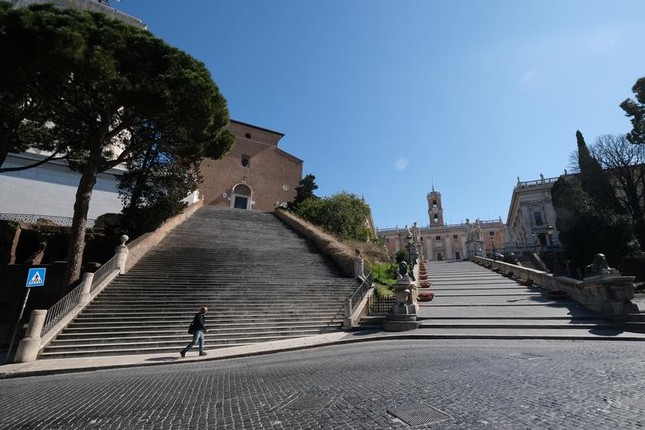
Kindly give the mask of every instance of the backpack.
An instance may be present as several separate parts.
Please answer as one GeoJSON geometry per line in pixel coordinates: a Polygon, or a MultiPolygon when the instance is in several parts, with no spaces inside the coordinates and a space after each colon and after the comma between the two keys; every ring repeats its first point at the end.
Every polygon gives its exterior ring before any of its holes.
{"type": "Polygon", "coordinates": [[[194,334],[196,330],[195,327],[194,322],[191,322],[191,323],[188,329],[188,334],[194,334]]]}

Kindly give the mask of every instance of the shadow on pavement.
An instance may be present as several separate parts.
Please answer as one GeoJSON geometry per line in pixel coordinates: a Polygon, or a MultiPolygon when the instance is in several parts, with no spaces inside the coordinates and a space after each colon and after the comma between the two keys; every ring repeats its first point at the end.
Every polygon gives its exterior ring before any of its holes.
{"type": "Polygon", "coordinates": [[[156,357],[148,358],[144,361],[161,362],[170,362],[182,360],[180,356],[168,356],[166,357],[156,357]]]}

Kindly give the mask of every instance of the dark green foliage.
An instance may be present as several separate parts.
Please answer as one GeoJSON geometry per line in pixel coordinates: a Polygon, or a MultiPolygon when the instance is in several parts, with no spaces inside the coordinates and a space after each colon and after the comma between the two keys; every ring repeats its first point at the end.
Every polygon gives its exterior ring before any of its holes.
{"type": "Polygon", "coordinates": [[[51,121],[51,105],[48,100],[39,96],[44,92],[57,93],[63,88],[69,74],[64,60],[82,47],[83,43],[82,38],[66,26],[67,18],[59,14],[40,13],[36,14],[24,9],[12,9],[8,3],[0,2],[0,59],[0,173],[17,169],[1,169],[8,153],[24,151],[31,148],[55,152],[49,159],[62,158],[55,148],[63,130],[51,121]]]}
{"type": "Polygon", "coordinates": [[[410,263],[408,260],[408,252],[407,252],[404,250],[400,250],[395,253],[395,261],[398,263],[402,261],[406,261],[406,262],[410,263]]]}
{"type": "Polygon", "coordinates": [[[554,206],[557,216],[556,224],[566,257],[574,267],[581,268],[591,263],[596,253],[604,253],[607,257],[610,264],[616,265],[629,251],[628,243],[632,236],[631,224],[628,217],[617,213],[601,203],[597,203],[583,190],[580,179],[573,177],[561,177],[554,185],[551,191],[554,206]]]}
{"type": "Polygon", "coordinates": [[[183,200],[187,195],[196,189],[200,179],[197,165],[193,163],[187,163],[182,160],[175,160],[164,154],[159,154],[158,147],[152,147],[147,153],[145,157],[135,158],[128,165],[128,171],[120,177],[118,187],[124,207],[122,221],[122,227],[129,236],[135,237],[155,229],[161,225],[165,220],[180,213],[188,205],[183,200]]]}
{"type": "Polygon", "coordinates": [[[604,135],[596,139],[590,150],[593,156],[602,166],[616,191],[616,196],[620,205],[633,221],[635,235],[640,245],[641,250],[645,250],[645,145],[635,145],[629,142],[625,135],[604,135]]]}
{"type": "MultiPolygon", "coordinates": [[[[230,148],[234,139],[226,129],[229,120],[226,102],[203,64],[145,31],[111,19],[104,14],[83,12],[46,5],[37,5],[13,10],[0,7],[0,44],[3,54],[0,78],[12,76],[0,89],[3,94],[15,94],[15,100],[26,99],[43,108],[34,116],[36,125],[45,117],[60,130],[59,137],[51,146],[51,150],[65,155],[71,168],[81,174],[75,205],[68,255],[67,283],[74,282],[79,276],[84,244],[86,220],[92,191],[99,173],[121,164],[137,164],[153,147],[173,161],[180,160],[192,166],[204,157],[221,158],[230,148]]],[[[10,150],[20,150],[25,148],[10,143],[10,150]]]]}
{"type": "Polygon", "coordinates": [[[632,88],[632,90],[635,95],[635,99],[627,99],[621,103],[620,107],[626,112],[626,116],[631,117],[632,129],[627,135],[627,139],[634,144],[645,144],[645,77],[641,77],[632,88]]]}
{"type": "Polygon", "coordinates": [[[287,208],[292,211],[296,211],[301,203],[310,198],[317,199],[318,197],[314,195],[314,191],[319,187],[315,183],[315,176],[311,174],[307,174],[299,183],[299,185],[296,189],[296,195],[293,201],[289,202],[287,208]]]}
{"type": "Polygon", "coordinates": [[[365,242],[372,239],[372,234],[367,225],[367,221],[370,215],[370,208],[363,200],[353,194],[343,192],[333,196],[319,199],[317,198],[310,198],[302,202],[297,209],[296,213],[303,218],[321,227],[328,232],[344,240],[354,240],[365,242]]]}
{"type": "Polygon", "coordinates": [[[397,276],[397,269],[395,265],[391,263],[383,262],[378,262],[370,264],[369,268],[372,274],[372,278],[373,282],[383,285],[392,286],[396,282],[397,276]]]}
{"type": "Polygon", "coordinates": [[[590,196],[592,200],[598,203],[602,202],[603,206],[612,211],[620,213],[624,212],[616,197],[614,187],[612,187],[607,174],[603,169],[599,161],[592,157],[587,147],[581,132],[577,130],[576,134],[578,153],[578,163],[580,170],[579,176],[581,183],[582,189],[590,196]]]}

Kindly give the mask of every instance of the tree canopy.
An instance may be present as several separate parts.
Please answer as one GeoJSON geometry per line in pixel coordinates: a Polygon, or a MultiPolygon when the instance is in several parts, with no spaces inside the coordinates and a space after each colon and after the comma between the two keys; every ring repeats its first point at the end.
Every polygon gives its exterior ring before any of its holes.
{"type": "Polygon", "coordinates": [[[578,159],[580,174],[573,176],[563,176],[552,186],[551,193],[554,207],[557,215],[556,224],[566,257],[576,268],[581,268],[590,263],[596,253],[604,253],[610,261],[616,264],[629,253],[629,243],[633,237],[631,220],[617,202],[613,188],[609,188],[612,194],[607,196],[607,188],[610,184],[598,161],[592,157],[579,130],[576,134],[578,149],[578,159]]]}
{"type": "Polygon", "coordinates": [[[288,209],[294,211],[298,208],[301,203],[310,198],[317,198],[313,192],[319,187],[315,182],[315,176],[311,174],[307,174],[304,178],[300,180],[299,185],[296,189],[296,195],[293,201],[288,203],[288,209]]]}
{"type": "MultiPolygon", "coordinates": [[[[98,174],[118,165],[131,163],[149,153],[151,148],[168,159],[196,163],[204,157],[219,158],[227,153],[233,142],[233,137],[226,129],[229,119],[226,102],[204,65],[179,49],[173,48],[147,31],[110,19],[106,15],[59,8],[52,5],[35,5],[28,8],[0,10],[0,47],[8,49],[9,55],[3,59],[2,76],[14,74],[15,78],[2,86],[2,94],[17,94],[32,103],[43,106],[44,113],[36,118],[45,118],[59,130],[59,139],[50,143],[50,150],[65,155],[71,168],[81,175],[76,197],[68,253],[67,282],[72,283],[80,276],[86,221],[92,191],[98,174]],[[36,43],[45,37],[49,43],[36,43]],[[55,49],[48,53],[44,52],[53,45],[55,49]]],[[[24,149],[14,145],[11,150],[24,149]]]]}
{"type": "Polygon", "coordinates": [[[605,135],[597,138],[590,148],[590,152],[603,168],[615,190],[615,195],[621,207],[630,216],[634,226],[635,235],[640,245],[641,250],[645,250],[645,145],[637,145],[630,143],[625,135],[605,135]]]}
{"type": "Polygon", "coordinates": [[[632,90],[635,95],[635,99],[627,99],[620,104],[620,106],[625,112],[627,116],[631,118],[632,130],[627,134],[627,138],[631,143],[638,144],[645,144],[645,77],[639,78],[632,88],[632,90]]]}
{"type": "Polygon", "coordinates": [[[371,213],[369,206],[360,198],[353,194],[342,192],[329,197],[321,198],[310,198],[302,202],[296,211],[297,214],[307,220],[321,227],[328,232],[342,239],[365,242],[373,238],[372,233],[368,227],[367,222],[371,213]]]}

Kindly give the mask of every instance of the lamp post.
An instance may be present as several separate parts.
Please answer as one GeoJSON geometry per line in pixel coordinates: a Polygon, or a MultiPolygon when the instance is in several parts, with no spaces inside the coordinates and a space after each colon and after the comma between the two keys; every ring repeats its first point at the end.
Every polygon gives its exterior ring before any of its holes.
{"type": "Polygon", "coordinates": [[[535,233],[532,233],[533,244],[534,248],[534,252],[537,252],[537,237],[535,233]]]}

